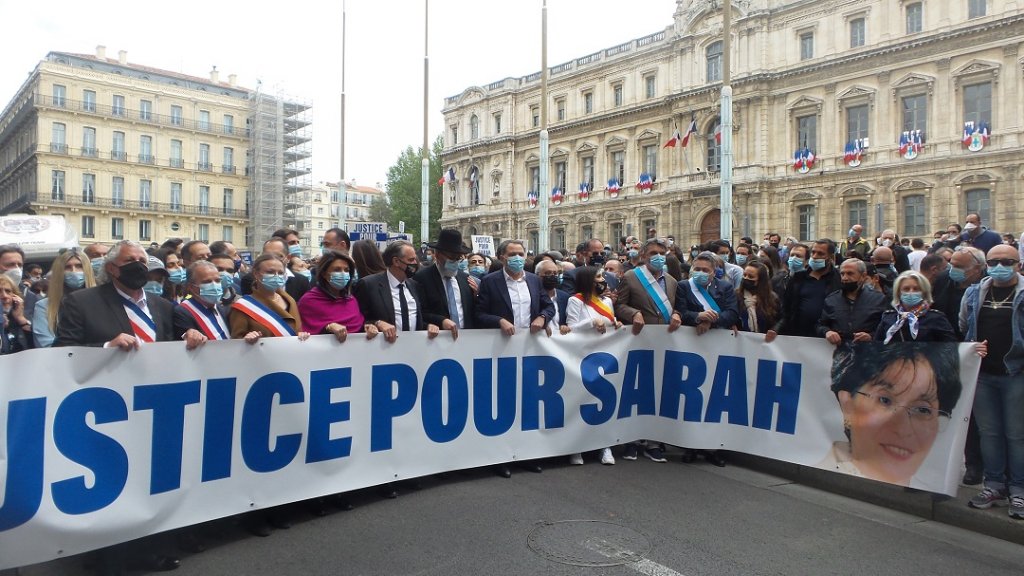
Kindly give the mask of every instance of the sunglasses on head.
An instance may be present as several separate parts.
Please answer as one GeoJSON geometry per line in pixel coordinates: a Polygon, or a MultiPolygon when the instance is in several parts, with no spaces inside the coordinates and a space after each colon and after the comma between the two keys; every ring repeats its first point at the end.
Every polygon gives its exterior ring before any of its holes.
{"type": "Polygon", "coordinates": [[[1001,265],[1009,267],[1013,266],[1018,263],[1018,260],[1010,258],[998,258],[996,259],[989,259],[986,261],[988,266],[993,266],[1001,265]]]}

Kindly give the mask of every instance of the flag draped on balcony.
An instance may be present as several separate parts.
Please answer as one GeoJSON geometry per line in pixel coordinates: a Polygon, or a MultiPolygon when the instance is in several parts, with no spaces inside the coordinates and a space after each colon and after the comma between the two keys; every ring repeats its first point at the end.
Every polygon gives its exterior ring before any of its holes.
{"type": "Polygon", "coordinates": [[[915,158],[923,149],[925,141],[924,135],[921,130],[902,131],[900,138],[899,145],[900,155],[906,159],[911,160],[915,158]]]}
{"type": "Polygon", "coordinates": [[[621,190],[621,181],[616,178],[613,178],[608,180],[607,189],[610,198],[616,198],[619,194],[621,190]]]}
{"type": "Polygon", "coordinates": [[[801,173],[805,173],[812,169],[816,158],[814,152],[805,145],[801,148],[797,149],[794,155],[793,168],[801,173]]]}
{"type": "Polygon", "coordinates": [[[989,142],[990,136],[990,128],[987,122],[982,121],[978,122],[968,121],[964,123],[962,142],[964,147],[971,151],[979,151],[989,142]]]}
{"type": "Polygon", "coordinates": [[[564,191],[559,187],[557,186],[552,189],[551,194],[551,200],[554,205],[560,205],[564,197],[564,191]]]}
{"type": "Polygon", "coordinates": [[[844,162],[851,167],[856,167],[860,165],[863,157],[866,152],[867,145],[864,139],[856,139],[846,144],[844,155],[844,162]]]}
{"type": "Polygon", "coordinates": [[[589,200],[590,195],[592,191],[593,187],[592,183],[586,182],[582,182],[579,186],[579,198],[581,201],[585,201],[589,200]]]}
{"type": "Polygon", "coordinates": [[[649,193],[653,187],[653,179],[650,174],[645,172],[640,174],[640,176],[636,186],[638,190],[644,193],[649,193]]]}
{"type": "Polygon", "coordinates": [[[527,197],[528,203],[530,208],[536,208],[538,201],[538,194],[534,191],[529,191],[527,197]]]}

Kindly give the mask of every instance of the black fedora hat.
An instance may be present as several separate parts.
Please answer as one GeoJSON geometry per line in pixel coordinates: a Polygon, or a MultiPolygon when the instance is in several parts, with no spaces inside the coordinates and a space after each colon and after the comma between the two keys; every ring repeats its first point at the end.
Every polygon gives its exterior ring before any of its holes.
{"type": "Polygon", "coordinates": [[[458,254],[466,254],[471,252],[471,249],[463,245],[461,232],[456,229],[442,229],[439,234],[437,243],[428,243],[427,246],[437,251],[458,254]]]}

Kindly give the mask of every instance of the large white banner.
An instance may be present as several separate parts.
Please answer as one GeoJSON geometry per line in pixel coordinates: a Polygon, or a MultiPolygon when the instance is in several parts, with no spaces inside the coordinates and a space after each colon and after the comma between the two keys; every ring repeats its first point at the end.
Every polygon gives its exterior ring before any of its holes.
{"type": "Polygon", "coordinates": [[[455,343],[446,332],[431,341],[422,333],[404,333],[394,345],[352,334],[344,345],[330,337],[262,339],[256,346],[239,341],[211,343],[188,353],[182,343],[151,344],[136,352],[88,348],[36,350],[0,357],[0,569],[30,564],[221,517],[300,500],[448,470],[574,453],[646,438],[689,447],[739,451],[948,494],[955,493],[979,360],[970,345],[892,346],[833,357],[834,348],[822,340],[783,337],[768,345],[757,335],[714,331],[699,337],[688,327],[669,335],[664,327],[648,326],[639,337],[624,329],[611,334],[529,335],[503,336],[497,330],[464,331],[455,343]]]}

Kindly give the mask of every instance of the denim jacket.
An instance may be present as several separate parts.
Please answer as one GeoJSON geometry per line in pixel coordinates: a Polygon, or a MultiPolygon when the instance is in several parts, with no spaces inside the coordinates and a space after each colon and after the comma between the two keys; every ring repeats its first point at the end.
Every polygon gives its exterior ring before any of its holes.
{"type": "MultiPolygon", "coordinates": [[[[1004,363],[1010,375],[1017,375],[1024,370],[1024,276],[1019,275],[1013,302],[1012,325],[1012,341],[1010,349],[1004,358],[1004,363]]],[[[976,341],[977,335],[977,319],[982,304],[992,282],[992,277],[985,277],[978,283],[971,285],[967,290],[961,302],[959,317],[959,326],[966,342],[976,341]]]]}

